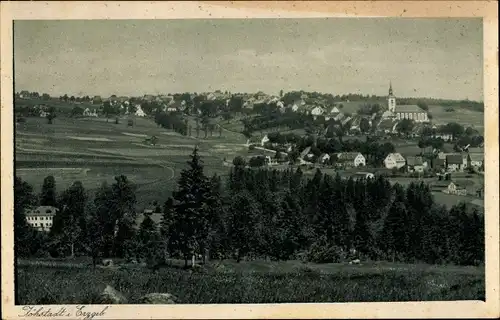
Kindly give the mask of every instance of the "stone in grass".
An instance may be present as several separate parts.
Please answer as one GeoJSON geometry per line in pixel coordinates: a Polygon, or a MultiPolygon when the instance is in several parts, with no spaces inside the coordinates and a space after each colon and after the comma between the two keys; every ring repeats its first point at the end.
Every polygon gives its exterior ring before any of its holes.
{"type": "Polygon", "coordinates": [[[173,295],[169,293],[151,293],[145,295],[138,300],[142,304],[174,304],[178,303],[178,298],[173,295]]]}
{"type": "Polygon", "coordinates": [[[99,303],[104,304],[127,304],[128,302],[127,298],[121,293],[109,285],[106,285],[105,289],[104,289],[100,295],[99,299],[99,303]]]}

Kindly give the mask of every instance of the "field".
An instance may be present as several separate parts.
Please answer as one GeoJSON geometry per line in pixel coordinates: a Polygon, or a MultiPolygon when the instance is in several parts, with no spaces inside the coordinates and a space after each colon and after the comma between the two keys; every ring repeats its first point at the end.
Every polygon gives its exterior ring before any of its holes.
{"type": "Polygon", "coordinates": [[[124,294],[129,299],[129,303],[136,303],[140,296],[154,292],[170,293],[178,297],[181,303],[191,304],[200,303],[263,303],[338,302],[470,300],[484,300],[484,268],[476,267],[436,266],[417,264],[413,265],[392,263],[369,263],[357,266],[342,264],[306,264],[296,261],[280,262],[256,261],[236,263],[231,261],[210,263],[197,273],[171,267],[162,269],[155,273],[141,267],[117,269],[99,269],[93,270],[84,263],[71,265],[50,267],[24,263],[19,267],[18,274],[17,296],[19,304],[95,304],[104,285],[108,284],[124,294]]]}
{"type": "Polygon", "coordinates": [[[128,128],[126,119],[121,119],[119,124],[115,124],[114,120],[96,119],[77,119],[60,117],[55,119],[53,124],[48,124],[45,118],[27,118],[27,122],[19,124],[16,130],[16,174],[34,186],[35,192],[39,192],[44,178],[49,175],[55,176],[58,191],[62,191],[78,179],[88,191],[93,191],[104,181],[111,183],[116,175],[125,174],[137,187],[138,206],[146,206],[153,200],[164,201],[173,190],[180,171],[185,168],[194,147],[197,143],[208,175],[227,175],[228,169],[223,166],[223,158],[232,159],[235,153],[243,153],[247,148],[244,144],[245,140],[243,136],[223,131],[220,138],[218,131],[206,139],[182,136],[174,132],[158,127],[151,119],[141,118],[134,118],[134,126],[128,128]],[[158,144],[154,146],[144,144],[144,139],[153,135],[158,136],[158,144]]]}
{"type": "Polygon", "coordinates": [[[451,107],[455,112],[446,112],[447,107],[440,106],[436,105],[429,105],[429,112],[433,115],[432,123],[438,125],[446,124],[451,122],[455,122],[467,127],[471,126],[477,130],[481,133],[484,133],[484,113],[472,110],[462,107],[451,107]]]}

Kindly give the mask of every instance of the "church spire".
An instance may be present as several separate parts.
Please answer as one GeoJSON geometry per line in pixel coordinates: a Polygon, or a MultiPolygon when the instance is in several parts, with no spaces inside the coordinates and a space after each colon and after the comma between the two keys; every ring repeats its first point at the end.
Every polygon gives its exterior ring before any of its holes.
{"type": "Polygon", "coordinates": [[[390,81],[389,94],[389,96],[393,96],[392,81],[390,81]]]}

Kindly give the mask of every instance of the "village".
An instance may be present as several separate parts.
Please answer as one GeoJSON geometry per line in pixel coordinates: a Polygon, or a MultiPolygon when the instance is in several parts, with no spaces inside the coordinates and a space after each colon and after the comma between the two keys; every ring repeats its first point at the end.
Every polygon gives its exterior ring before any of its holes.
{"type": "MultiPolygon", "coordinates": [[[[52,119],[51,114],[57,112],[61,117],[98,118],[127,119],[128,126],[132,126],[135,118],[158,118],[158,113],[180,117],[186,124],[200,118],[206,137],[209,124],[229,132],[228,123],[244,122],[242,132],[247,138],[243,146],[248,149],[248,154],[236,155],[226,154],[222,162],[224,166],[244,165],[248,168],[266,168],[282,170],[300,167],[307,173],[314,173],[317,168],[331,175],[339,174],[346,179],[371,179],[381,175],[390,179],[392,183],[408,184],[412,181],[423,181],[431,187],[435,195],[444,194],[462,197],[478,208],[484,208],[484,138],[473,127],[462,128],[457,123],[447,124],[434,124],[428,106],[398,105],[391,83],[385,106],[367,104],[363,102],[349,103],[348,97],[337,97],[345,102],[330,102],[319,99],[308,99],[307,93],[301,93],[298,99],[285,106],[285,101],[290,98],[281,92],[280,97],[261,94],[234,95],[220,91],[198,95],[183,94],[154,96],[150,94],[140,98],[117,97],[113,96],[105,100],[98,96],[91,98],[59,97],[69,108],[56,108],[48,103],[33,104],[29,107],[23,106],[22,101],[37,101],[37,96],[24,91],[16,95],[19,102],[17,124],[22,123],[23,116],[37,116],[52,119]],[[262,132],[255,128],[250,135],[247,128],[249,119],[268,116],[269,112],[274,112],[273,116],[294,117],[303,121],[303,127],[280,131],[276,128],[262,132]],[[357,113],[345,112],[345,105],[358,105],[357,113]],[[231,106],[236,101],[240,106],[231,106]]],[[[57,208],[38,207],[27,212],[27,221],[32,226],[46,231],[50,230],[57,208]]],[[[155,146],[159,138],[155,135],[145,137],[143,144],[155,146]]],[[[152,207],[145,207],[143,213],[154,213],[152,207]]],[[[200,121],[196,120],[196,132],[200,131],[200,121]]],[[[161,218],[158,212],[157,221],[161,218]]]]}

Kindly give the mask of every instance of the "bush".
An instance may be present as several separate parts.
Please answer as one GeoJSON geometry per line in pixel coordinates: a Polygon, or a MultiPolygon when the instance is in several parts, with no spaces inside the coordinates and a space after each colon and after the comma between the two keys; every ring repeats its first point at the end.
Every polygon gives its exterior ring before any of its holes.
{"type": "Polygon", "coordinates": [[[334,246],[327,244],[315,243],[311,245],[311,246],[307,254],[307,259],[309,262],[320,263],[337,263],[343,260],[343,253],[341,247],[334,246]]]}
{"type": "Polygon", "coordinates": [[[254,150],[255,148],[255,144],[254,146],[253,144],[249,146],[249,150],[254,150]]]}

